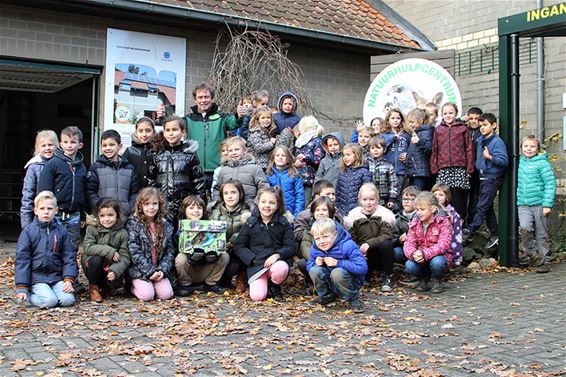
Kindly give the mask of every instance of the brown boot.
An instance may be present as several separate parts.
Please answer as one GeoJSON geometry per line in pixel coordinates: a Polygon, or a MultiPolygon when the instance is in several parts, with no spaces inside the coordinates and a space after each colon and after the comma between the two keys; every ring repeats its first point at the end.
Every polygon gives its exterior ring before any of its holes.
{"type": "Polygon", "coordinates": [[[96,302],[97,303],[101,303],[103,302],[103,298],[99,289],[98,285],[89,285],[89,295],[90,301],[96,302]]]}
{"type": "Polygon", "coordinates": [[[244,272],[240,272],[237,277],[236,279],[235,290],[236,293],[239,294],[245,293],[247,288],[246,285],[246,273],[244,272]]]}

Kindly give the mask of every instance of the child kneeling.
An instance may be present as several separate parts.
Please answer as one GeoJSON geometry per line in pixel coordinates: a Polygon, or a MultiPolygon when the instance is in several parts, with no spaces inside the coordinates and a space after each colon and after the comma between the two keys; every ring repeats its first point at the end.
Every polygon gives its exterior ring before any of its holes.
{"type": "Polygon", "coordinates": [[[442,280],[453,259],[453,251],[451,250],[452,226],[449,218],[438,214],[440,206],[435,196],[429,192],[422,192],[414,199],[418,218],[413,219],[409,226],[406,239],[403,247],[405,255],[408,259],[405,264],[406,272],[419,278],[419,283],[415,290],[422,292],[428,290],[428,281],[432,275],[431,293],[439,293],[443,292],[442,280]]]}
{"type": "Polygon", "coordinates": [[[34,201],[34,212],[36,216],[32,223],[25,226],[19,237],[16,250],[15,271],[16,299],[30,303],[41,308],[49,308],[57,306],[71,306],[75,303],[74,291],[72,283],[76,280],[78,272],[74,248],[67,230],[54,219],[58,210],[57,201],[53,193],[49,191],[43,191],[38,194],[34,201]]]}
{"type": "Polygon", "coordinates": [[[289,269],[287,261],[295,255],[296,245],[291,226],[288,221],[283,215],[285,211],[284,203],[280,188],[261,188],[257,197],[258,206],[253,212],[251,217],[241,229],[234,244],[234,250],[239,259],[247,266],[247,272],[250,296],[253,301],[262,301],[267,297],[268,289],[272,297],[277,300],[282,300],[281,285],[287,277],[289,269]]]}
{"type": "Polygon", "coordinates": [[[83,270],[89,281],[89,297],[91,302],[102,303],[105,296],[111,295],[113,289],[121,288],[124,284],[124,275],[130,263],[130,256],[128,248],[128,233],[124,227],[126,221],[124,211],[120,208],[120,204],[116,199],[104,198],[99,201],[95,213],[95,219],[87,227],[83,245],[84,254],[81,260],[83,270]]]}
{"type": "Polygon", "coordinates": [[[310,276],[314,283],[318,298],[313,301],[314,304],[326,305],[334,301],[337,296],[348,302],[354,312],[364,312],[364,304],[360,301],[359,291],[363,284],[365,275],[368,270],[367,262],[348,232],[336,224],[334,220],[328,218],[324,218],[315,221],[311,229],[315,243],[311,249],[307,267],[310,276]]]}
{"type": "MultiPolygon", "coordinates": [[[[203,284],[202,289],[204,292],[223,293],[226,289],[219,287],[217,284],[224,272],[230,260],[229,254],[222,250],[212,250],[205,252],[202,245],[207,242],[206,238],[196,245],[192,244],[197,238],[192,240],[182,233],[179,233],[179,242],[180,245],[179,252],[175,258],[175,267],[178,279],[177,292],[177,296],[184,297],[191,295],[194,291],[193,284],[203,284]]],[[[206,204],[200,197],[191,195],[185,198],[182,203],[179,215],[180,220],[198,221],[207,219],[206,208],[206,204]]],[[[180,226],[182,232],[184,226],[180,226]]],[[[198,234],[205,233],[204,231],[198,234]]]]}

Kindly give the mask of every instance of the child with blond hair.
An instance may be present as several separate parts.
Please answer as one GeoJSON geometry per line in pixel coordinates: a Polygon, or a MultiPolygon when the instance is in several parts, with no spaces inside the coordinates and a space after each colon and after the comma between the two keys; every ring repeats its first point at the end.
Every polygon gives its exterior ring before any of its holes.
{"type": "Polygon", "coordinates": [[[36,216],[32,222],[26,225],[19,236],[16,248],[16,256],[14,265],[15,273],[16,297],[21,302],[26,301],[28,304],[42,308],[49,308],[57,306],[72,306],[75,302],[73,283],[77,279],[78,272],[75,252],[68,231],[55,218],[58,209],[56,196],[51,191],[42,191],[34,198],[34,212],[36,216]]]}
{"type": "Polygon", "coordinates": [[[332,302],[338,297],[349,303],[353,311],[359,313],[364,311],[364,305],[360,298],[359,291],[363,284],[365,275],[367,271],[367,263],[358,246],[352,239],[349,233],[339,226],[331,218],[320,218],[313,223],[311,230],[314,239],[307,266],[310,276],[313,281],[318,296],[313,302],[314,304],[327,305],[332,302]]]}
{"type": "Polygon", "coordinates": [[[541,151],[540,142],[534,135],[529,135],[522,138],[521,149],[522,155],[519,161],[517,196],[518,216],[519,214],[520,255],[526,262],[533,266],[538,266],[537,272],[543,273],[550,272],[549,249],[550,244],[549,235],[549,216],[552,210],[556,193],[556,179],[545,151],[541,151]]]}
{"type": "Polygon", "coordinates": [[[38,191],[39,179],[45,163],[53,157],[55,149],[59,143],[57,135],[53,130],[43,130],[38,132],[36,136],[34,154],[33,158],[28,161],[25,166],[26,172],[24,179],[22,191],[21,210],[20,208],[21,228],[23,228],[34,220],[34,199],[38,191]]]}
{"type": "Polygon", "coordinates": [[[321,136],[324,132],[324,128],[320,124],[316,118],[312,116],[304,116],[295,127],[298,134],[295,144],[295,166],[298,170],[299,175],[303,182],[305,194],[305,203],[310,203],[312,196],[312,189],[317,170],[321,161],[325,155],[321,136]]]}

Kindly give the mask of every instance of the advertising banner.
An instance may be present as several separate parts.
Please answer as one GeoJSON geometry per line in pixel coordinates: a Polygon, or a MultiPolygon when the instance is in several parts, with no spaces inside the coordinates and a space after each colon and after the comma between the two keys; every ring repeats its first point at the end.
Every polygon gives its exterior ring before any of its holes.
{"type": "Polygon", "coordinates": [[[436,63],[425,59],[413,58],[399,61],[388,66],[377,75],[371,84],[365,96],[363,111],[364,122],[369,125],[372,119],[379,117],[384,118],[387,112],[393,108],[399,108],[405,115],[415,107],[423,108],[427,103],[432,102],[438,105],[440,116],[440,109],[443,104],[449,102],[455,103],[461,112],[462,103],[460,92],[453,78],[446,70],[436,63]]]}
{"type": "Polygon", "coordinates": [[[136,121],[141,117],[146,116],[155,119],[157,110],[161,105],[170,114],[184,115],[185,91],[186,41],[187,39],[108,28],[107,33],[105,92],[104,130],[115,129],[121,134],[124,148],[131,145],[131,135],[134,131],[136,121]]]}

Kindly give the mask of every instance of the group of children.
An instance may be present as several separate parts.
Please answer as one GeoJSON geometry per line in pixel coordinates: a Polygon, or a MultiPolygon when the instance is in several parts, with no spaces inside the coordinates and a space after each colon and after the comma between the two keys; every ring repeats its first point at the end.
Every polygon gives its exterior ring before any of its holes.
{"type": "MultiPolygon", "coordinates": [[[[248,290],[253,301],[282,298],[281,287],[295,261],[304,276],[308,294],[317,293],[315,304],[327,305],[341,297],[357,312],[364,310],[359,291],[377,269],[383,271],[381,290],[388,293],[394,289],[393,265],[400,262],[411,277],[407,281],[420,291],[442,292],[442,279],[449,267],[462,262],[462,242],[471,238],[485,221],[495,240],[498,233],[493,204],[508,162],[505,145],[496,134],[497,120],[492,114],[481,114],[475,124],[469,112],[469,127],[456,117],[458,110],[454,104],[444,104],[440,124],[434,125],[435,114],[416,108],[406,116],[398,109],[389,110],[385,118],[356,126],[357,141],[346,145],[340,132],[332,132],[322,138],[324,130],[314,116],[301,117],[296,113],[297,99],[291,92],[280,96],[276,113],[267,107],[267,92],[261,91],[238,106],[242,127],[220,144],[220,166],[215,170],[211,191],[206,186],[205,174],[196,152],[199,145],[188,136],[185,119],[172,115],[162,121],[163,131],[157,134],[153,120],[144,116],[137,121],[132,145],[121,155],[121,137],[111,129],[101,133],[100,157],[87,170],[81,160],[82,134],[77,127],[64,128],[59,142],[54,131],[41,131],[36,138],[36,156],[28,163],[22,199],[22,230],[17,247],[15,263],[17,298],[39,307],[65,306],[74,304],[73,290],[79,289],[77,259],[81,228],[87,219],[81,264],[89,283],[89,300],[99,302],[121,286],[143,301],[191,295],[196,289],[219,294],[234,285],[238,294],[248,290]],[[198,221],[202,220],[221,221],[226,227],[226,241],[223,250],[204,252],[193,245],[180,247],[182,235],[179,226],[181,220],[198,221]],[[475,214],[466,224],[467,190],[480,186],[475,214]],[[472,140],[478,126],[480,136],[472,140]],[[93,216],[85,219],[89,209],[93,216]]],[[[533,136],[523,140],[518,193],[522,251],[532,264],[548,267],[547,217],[554,201],[555,181],[547,160],[533,136]]]]}

